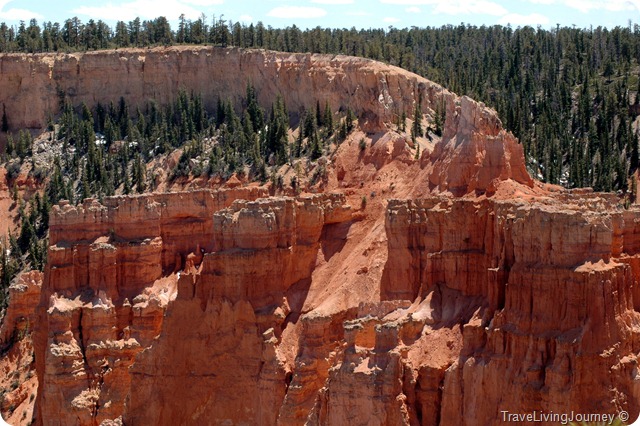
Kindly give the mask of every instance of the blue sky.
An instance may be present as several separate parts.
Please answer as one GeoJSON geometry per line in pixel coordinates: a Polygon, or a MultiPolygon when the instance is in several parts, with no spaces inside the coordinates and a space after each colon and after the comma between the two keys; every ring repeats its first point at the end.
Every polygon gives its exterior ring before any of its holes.
{"type": "Polygon", "coordinates": [[[52,1],[32,0],[0,0],[0,20],[12,25],[35,18],[39,21],[54,21],[61,22],[76,15],[84,22],[92,18],[96,20],[101,19],[112,25],[118,20],[128,21],[138,16],[142,19],[151,19],[161,15],[167,17],[174,25],[182,12],[190,19],[197,19],[203,12],[210,22],[212,16],[224,14],[224,18],[248,23],[261,21],[274,27],[283,27],[295,24],[302,28],[319,26],[345,28],[379,28],[396,27],[456,25],[462,22],[474,25],[510,24],[514,27],[528,25],[550,28],[557,24],[587,28],[591,26],[627,26],[629,21],[640,24],[640,0],[400,0],[172,0],[87,0],[83,1],[63,0],[52,1]]]}

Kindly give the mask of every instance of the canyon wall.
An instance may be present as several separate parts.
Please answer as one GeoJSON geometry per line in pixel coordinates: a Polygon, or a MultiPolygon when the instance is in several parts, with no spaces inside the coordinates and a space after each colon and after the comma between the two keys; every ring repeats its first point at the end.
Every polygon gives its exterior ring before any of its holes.
{"type": "Polygon", "coordinates": [[[179,47],[52,55],[0,55],[0,101],[7,106],[11,128],[41,128],[58,107],[61,93],[75,104],[117,101],[123,95],[131,105],[171,101],[181,88],[202,93],[210,106],[219,96],[241,101],[248,81],[254,85],[263,106],[281,94],[291,112],[327,100],[334,110],[354,108],[359,128],[326,159],[326,193],[271,197],[265,186],[241,186],[237,188],[87,199],[76,207],[62,201],[51,213],[48,259],[36,312],[33,339],[38,386],[34,419],[36,424],[125,424],[502,425],[501,412],[567,411],[615,413],[624,409],[634,418],[640,412],[637,364],[640,297],[640,210],[621,208],[616,195],[562,190],[537,183],[527,174],[522,146],[503,128],[495,112],[466,97],[457,97],[431,82],[397,68],[362,59],[207,47],[179,47]],[[390,124],[401,111],[410,113],[421,97],[427,124],[438,107],[447,110],[442,138],[419,138],[420,157],[409,137],[390,124]]]}
{"type": "Polygon", "coordinates": [[[2,394],[0,401],[0,412],[2,419],[11,425],[25,424],[33,418],[34,400],[38,390],[38,382],[35,373],[35,368],[33,344],[33,331],[37,324],[37,307],[40,297],[43,275],[40,271],[30,271],[19,274],[9,287],[9,293],[10,303],[2,320],[0,332],[0,387],[2,394]]]}
{"type": "MultiPolygon", "coordinates": [[[[439,419],[445,424],[499,424],[502,410],[513,413],[540,412],[630,412],[632,420],[640,413],[637,358],[639,348],[637,276],[638,247],[635,236],[640,210],[622,210],[614,197],[604,194],[562,195],[554,198],[528,203],[509,201],[436,198],[409,201],[390,200],[386,223],[390,249],[386,276],[382,282],[382,299],[414,299],[414,306],[399,331],[422,329],[418,339],[429,339],[443,328],[461,327],[462,348],[435,372],[411,359],[412,347],[397,336],[391,351],[408,352],[408,376],[420,404],[420,394],[437,395],[439,419]]],[[[421,406],[434,407],[429,399],[421,406]]]]}
{"type": "MultiPolygon", "coordinates": [[[[523,150],[513,135],[505,131],[495,111],[465,96],[459,97],[435,83],[400,68],[365,59],[337,55],[293,54],[251,49],[224,48],[201,46],[177,46],[168,48],[127,49],[66,54],[0,54],[0,103],[6,110],[10,133],[25,128],[40,130],[58,113],[63,99],[67,99],[76,107],[85,102],[91,109],[97,104],[118,103],[121,97],[126,100],[130,111],[145,107],[151,99],[163,105],[174,101],[181,90],[202,95],[205,107],[213,113],[218,99],[232,99],[237,107],[243,103],[249,82],[255,87],[259,102],[268,112],[277,97],[281,95],[294,123],[302,109],[314,108],[317,102],[328,103],[334,112],[344,114],[349,107],[357,114],[359,127],[367,133],[380,135],[394,129],[403,112],[411,118],[419,101],[425,126],[433,128],[437,111],[445,112],[444,135],[435,141],[423,141],[428,155],[422,155],[422,166],[428,165],[431,172],[428,178],[428,188],[449,192],[457,196],[471,192],[492,194],[498,182],[509,178],[532,187],[533,183],[526,170],[523,150]]],[[[404,151],[403,143],[398,151],[404,151]]]]}
{"type": "MultiPolygon", "coordinates": [[[[501,413],[566,412],[640,413],[637,356],[640,349],[637,279],[640,268],[640,245],[637,237],[640,209],[621,209],[613,195],[561,193],[526,202],[485,198],[454,198],[438,196],[412,200],[390,199],[383,216],[388,252],[379,283],[379,301],[346,305],[330,313],[323,304],[308,308],[312,287],[326,285],[317,274],[333,228],[345,226],[354,233],[372,223],[356,219],[343,194],[261,198],[256,189],[228,192],[205,191],[106,199],[104,206],[90,199],[79,207],[58,206],[52,216],[52,239],[35,342],[39,384],[37,419],[41,424],[121,422],[128,424],[284,424],[477,425],[502,424],[501,413]],[[172,233],[166,227],[187,211],[191,212],[182,233],[172,233]],[[148,218],[130,228],[127,218],[148,218]]],[[[348,256],[344,248],[329,256],[348,256]]]]}
{"type": "Polygon", "coordinates": [[[82,205],[72,206],[65,202],[53,208],[50,223],[50,246],[34,342],[38,379],[42,389],[37,400],[39,413],[43,421],[66,418],[78,418],[81,423],[90,422],[92,417],[117,418],[123,411],[123,405],[130,388],[129,368],[135,355],[150,345],[161,329],[163,315],[169,302],[175,298],[177,277],[174,271],[183,270],[190,255],[202,257],[202,252],[212,244],[213,222],[211,212],[228,207],[235,199],[254,199],[267,193],[256,187],[213,192],[209,191],[134,197],[110,198],[104,205],[87,198],[82,205]],[[106,400],[99,399],[102,394],[109,395],[106,400]]]}
{"type": "Polygon", "coordinates": [[[89,199],[77,208],[64,203],[54,208],[51,218],[51,245],[39,310],[40,317],[35,339],[36,364],[41,390],[37,402],[38,421],[48,425],[52,422],[88,424],[115,421],[137,424],[199,423],[202,419],[265,424],[274,423],[286,386],[286,368],[275,349],[283,327],[300,313],[300,304],[310,280],[324,228],[352,220],[343,195],[322,195],[294,198],[259,199],[265,191],[255,188],[108,198],[104,205],[89,199]]]}
{"type": "Polygon", "coordinates": [[[24,128],[43,129],[49,117],[58,113],[61,98],[67,97],[74,106],[84,102],[91,107],[98,103],[118,102],[121,96],[128,100],[131,112],[153,99],[161,104],[172,102],[181,90],[202,95],[206,107],[213,112],[218,97],[235,101],[239,106],[246,93],[246,84],[251,83],[256,89],[260,103],[267,108],[281,95],[289,111],[296,115],[302,108],[314,108],[317,100],[323,105],[327,101],[334,111],[352,108],[361,119],[363,127],[379,129],[404,111],[410,116],[419,96],[423,96],[426,108],[445,103],[454,96],[438,85],[400,68],[384,65],[371,60],[336,55],[294,54],[245,49],[230,49],[202,46],[132,49],[65,54],[0,54],[0,105],[5,105],[10,132],[24,128]]]}

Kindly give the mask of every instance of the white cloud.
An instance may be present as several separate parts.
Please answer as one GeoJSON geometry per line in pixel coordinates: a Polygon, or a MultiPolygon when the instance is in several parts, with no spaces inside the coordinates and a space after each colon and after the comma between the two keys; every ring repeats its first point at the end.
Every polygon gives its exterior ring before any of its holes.
{"type": "Polygon", "coordinates": [[[246,23],[251,22],[253,21],[253,17],[249,15],[245,14],[241,15],[240,15],[238,19],[240,22],[244,22],[246,23]]]}
{"type": "Polygon", "coordinates": [[[422,5],[429,6],[433,6],[433,13],[437,13],[454,15],[465,14],[479,14],[499,16],[509,13],[504,7],[497,3],[487,0],[380,0],[382,3],[389,4],[413,6],[418,6],[422,5]]]}
{"type": "Polygon", "coordinates": [[[400,19],[399,19],[395,17],[385,17],[383,20],[384,22],[389,23],[395,23],[400,22],[400,19]]]}
{"type": "Polygon", "coordinates": [[[440,2],[434,9],[434,13],[439,13],[452,15],[469,14],[480,14],[498,16],[506,15],[508,12],[504,7],[499,4],[486,0],[454,0],[452,1],[448,1],[440,2]]]}
{"type": "Polygon", "coordinates": [[[148,0],[134,0],[134,1],[116,4],[109,2],[102,5],[93,7],[87,6],[81,6],[72,10],[74,14],[114,21],[121,20],[126,21],[134,19],[139,16],[142,19],[154,19],[160,16],[164,16],[169,20],[176,20],[182,13],[189,19],[198,19],[203,12],[186,3],[188,1],[192,4],[201,6],[215,4],[221,4],[221,0],[166,0],[162,1],[148,0]]]}
{"type": "Polygon", "coordinates": [[[588,13],[590,10],[594,8],[594,4],[593,6],[590,2],[580,0],[576,1],[572,0],[568,0],[564,3],[568,6],[578,10],[584,13],[588,13]]]}
{"type": "Polygon", "coordinates": [[[315,7],[287,6],[280,6],[273,9],[267,13],[267,16],[278,18],[293,19],[298,19],[317,18],[325,16],[327,12],[323,9],[315,7]]]}
{"type": "Polygon", "coordinates": [[[183,13],[188,19],[198,19],[203,12],[194,8],[177,0],[168,0],[159,2],[154,0],[135,0],[128,3],[123,3],[117,4],[111,3],[107,3],[101,6],[81,6],[71,11],[74,13],[80,15],[88,16],[93,18],[100,17],[100,19],[116,21],[128,21],[138,17],[142,19],[154,19],[159,16],[163,16],[170,20],[176,19],[183,13]]]}
{"type": "Polygon", "coordinates": [[[16,21],[23,20],[27,22],[33,18],[34,18],[40,21],[44,20],[44,16],[42,14],[34,12],[29,10],[17,8],[11,8],[5,11],[4,8],[11,0],[0,0],[0,19],[8,20],[12,20],[16,21]]]}
{"type": "Polygon", "coordinates": [[[421,9],[419,7],[413,6],[405,9],[405,10],[407,13],[411,13],[416,14],[421,13],[421,9]]]}
{"type": "Polygon", "coordinates": [[[312,3],[324,4],[333,5],[340,5],[353,4],[355,0],[311,0],[312,3]]]}
{"type": "Polygon", "coordinates": [[[391,4],[402,5],[432,5],[436,4],[440,2],[439,0],[380,0],[381,3],[391,4]]]}
{"type": "Polygon", "coordinates": [[[27,24],[32,18],[42,22],[45,19],[43,15],[29,10],[16,8],[12,8],[8,10],[0,12],[0,18],[3,19],[17,21],[24,20],[27,24]]]}
{"type": "Polygon", "coordinates": [[[605,10],[613,12],[619,12],[636,9],[640,11],[640,0],[564,0],[564,3],[568,6],[576,9],[584,13],[588,13],[592,10],[605,10]]]}
{"type": "Polygon", "coordinates": [[[537,13],[532,13],[528,15],[524,15],[515,13],[510,13],[500,18],[498,22],[499,24],[504,25],[510,24],[513,26],[525,26],[529,25],[534,27],[538,25],[544,25],[549,24],[550,21],[548,17],[537,13]]]}
{"type": "Polygon", "coordinates": [[[635,8],[636,9],[640,12],[640,0],[627,0],[625,3],[629,6],[628,9],[631,10],[635,8]]]}
{"type": "Polygon", "coordinates": [[[182,2],[196,6],[202,6],[209,7],[211,6],[223,4],[223,0],[182,0],[182,2]]]}
{"type": "Polygon", "coordinates": [[[559,3],[578,10],[584,13],[588,13],[594,10],[604,10],[614,12],[619,12],[636,10],[640,12],[640,0],[528,0],[530,3],[548,5],[559,3]]]}

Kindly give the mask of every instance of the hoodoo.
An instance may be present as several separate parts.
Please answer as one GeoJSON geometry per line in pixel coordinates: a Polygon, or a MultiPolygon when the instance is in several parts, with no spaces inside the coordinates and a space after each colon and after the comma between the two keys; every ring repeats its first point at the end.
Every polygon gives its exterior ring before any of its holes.
{"type": "Polygon", "coordinates": [[[544,185],[528,176],[521,144],[503,128],[496,112],[467,97],[460,97],[417,75],[374,61],[348,57],[206,47],[175,47],[66,54],[0,55],[0,103],[7,106],[9,127],[40,129],[59,111],[61,95],[74,105],[116,102],[122,97],[134,108],[152,99],[167,104],[182,90],[200,92],[209,111],[220,97],[242,101],[248,83],[254,86],[258,101],[266,106],[280,95],[295,122],[300,109],[326,101],[333,111],[354,111],[358,125],[321,164],[327,170],[323,185],[296,192],[236,180],[232,185],[184,191],[87,199],[77,205],[62,202],[52,208],[48,257],[44,275],[24,274],[12,288],[12,299],[0,336],[4,342],[29,319],[38,386],[34,412],[35,424],[136,424],[502,425],[503,413],[564,412],[640,413],[640,382],[637,370],[640,322],[640,209],[623,209],[615,195],[544,185]],[[418,105],[427,126],[441,113],[445,119],[441,136],[410,138],[394,124],[403,113],[410,118],[418,105]]]}

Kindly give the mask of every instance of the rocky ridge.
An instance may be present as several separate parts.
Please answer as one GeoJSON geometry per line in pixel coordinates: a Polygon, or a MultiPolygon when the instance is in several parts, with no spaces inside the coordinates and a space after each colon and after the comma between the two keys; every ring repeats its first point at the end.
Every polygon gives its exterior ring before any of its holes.
{"type": "Polygon", "coordinates": [[[245,414],[244,421],[261,423],[275,420],[273,410],[261,409],[263,394],[255,394],[253,410],[245,409],[256,375],[263,374],[262,385],[284,395],[284,366],[278,361],[274,346],[290,313],[299,314],[299,301],[312,273],[323,229],[352,220],[343,195],[321,195],[293,198],[257,198],[261,190],[253,188],[221,191],[202,191],[107,200],[107,206],[88,199],[82,206],[57,205],[52,214],[50,259],[40,306],[40,327],[36,336],[36,352],[46,352],[46,358],[35,358],[43,389],[38,398],[41,419],[80,419],[81,423],[101,422],[122,417],[125,422],[165,423],[177,419],[215,418],[222,409],[245,414]],[[184,404],[150,404],[146,389],[153,394],[166,392],[167,397],[180,388],[184,404]],[[178,365],[175,360],[189,358],[188,364],[178,365]],[[124,222],[118,217],[123,214],[134,220],[124,222]],[[267,360],[273,365],[261,374],[267,360]],[[227,395],[211,400],[212,393],[227,395]]]}
{"type": "MultiPolygon", "coordinates": [[[[350,107],[356,111],[360,128],[338,147],[327,165],[326,193],[270,197],[266,188],[248,185],[233,188],[88,200],[77,207],[62,203],[51,214],[49,260],[42,285],[33,340],[39,388],[34,417],[36,424],[70,423],[89,424],[247,424],[476,425],[501,424],[500,411],[628,411],[633,419],[640,411],[637,365],[640,295],[637,291],[640,209],[623,209],[614,195],[562,190],[537,183],[526,172],[522,148],[502,126],[495,112],[466,97],[458,97],[428,81],[400,69],[361,59],[200,47],[34,56],[2,56],[1,88],[21,75],[45,93],[57,84],[76,102],[93,102],[124,93],[141,103],[150,95],[167,101],[182,88],[240,97],[247,83],[234,77],[241,71],[256,87],[262,102],[282,93],[289,108],[309,104],[309,94],[328,99],[334,109],[350,107]],[[395,113],[410,112],[421,99],[426,122],[432,122],[437,107],[447,109],[443,137],[433,141],[419,137],[420,159],[406,136],[391,129],[395,113]]],[[[39,112],[56,106],[36,94],[32,121],[10,125],[43,126],[39,112]]],[[[3,102],[20,103],[30,85],[2,92],[3,102]]]]}
{"type": "Polygon", "coordinates": [[[33,331],[37,324],[37,317],[36,308],[40,297],[43,275],[38,271],[31,271],[20,274],[9,288],[10,305],[4,315],[0,329],[0,370],[3,374],[0,380],[0,387],[4,390],[0,408],[4,420],[11,424],[25,424],[33,418],[34,403],[38,387],[38,382],[35,372],[33,341],[33,331]]]}
{"type": "Polygon", "coordinates": [[[450,99],[455,96],[438,85],[399,68],[386,66],[371,60],[342,56],[279,53],[270,51],[199,46],[183,46],[169,48],[131,49],[65,54],[4,54],[0,56],[0,103],[7,107],[9,129],[43,129],[48,117],[58,111],[60,96],[66,96],[74,106],[84,102],[88,105],[115,103],[124,95],[133,110],[152,99],[163,105],[176,98],[180,90],[201,94],[208,109],[213,110],[218,97],[231,99],[240,106],[248,82],[255,87],[261,104],[270,105],[278,95],[282,96],[289,110],[295,113],[310,105],[310,96],[328,101],[334,111],[351,107],[361,118],[362,127],[375,129],[393,121],[393,114],[399,114],[404,109],[410,112],[420,91],[427,103],[450,99]]]}

